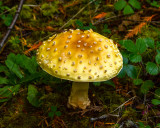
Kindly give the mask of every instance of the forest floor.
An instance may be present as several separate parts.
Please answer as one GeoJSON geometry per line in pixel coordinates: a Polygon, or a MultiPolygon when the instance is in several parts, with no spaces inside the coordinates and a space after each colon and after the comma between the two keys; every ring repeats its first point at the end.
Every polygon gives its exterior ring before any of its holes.
{"type": "MultiPolygon", "coordinates": [[[[116,0],[35,0],[26,0],[14,27],[8,39],[0,52],[0,128],[87,128],[160,128],[160,53],[160,2],[153,0],[134,0],[118,0],[123,3],[116,2],[116,0]],[[70,108],[67,107],[68,97],[70,93],[72,82],[56,78],[48,74],[40,68],[36,61],[36,52],[40,45],[51,36],[69,29],[92,30],[114,41],[117,45],[123,56],[123,68],[119,75],[110,80],[102,82],[94,82],[90,83],[89,92],[89,98],[91,102],[90,106],[83,110],[70,108]]],[[[7,32],[8,28],[12,21],[20,1],[12,0],[2,0],[0,3],[0,42],[7,32]]]]}

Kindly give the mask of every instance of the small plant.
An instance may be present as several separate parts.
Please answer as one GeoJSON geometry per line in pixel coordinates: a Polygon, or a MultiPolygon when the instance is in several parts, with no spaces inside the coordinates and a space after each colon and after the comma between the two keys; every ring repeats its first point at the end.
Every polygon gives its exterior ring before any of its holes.
{"type": "Polygon", "coordinates": [[[75,22],[77,26],[78,29],[87,30],[92,29],[96,30],[96,27],[91,24],[93,23],[89,23],[89,26],[84,26],[83,22],[79,20],[75,20],[77,21],[75,22]]]}
{"type": "Polygon", "coordinates": [[[134,79],[137,77],[137,73],[136,66],[132,65],[128,63],[128,58],[124,57],[123,58],[123,64],[124,62],[123,68],[120,72],[118,76],[120,78],[122,78],[126,76],[126,75],[131,78],[134,79]]]}
{"type": "Polygon", "coordinates": [[[6,6],[3,6],[3,4],[1,0],[0,2],[0,17],[3,21],[3,23],[7,26],[9,26],[11,23],[13,19],[12,15],[8,14],[4,14],[4,10],[5,11],[10,9],[6,6]]]}
{"type": "MultiPolygon", "coordinates": [[[[141,85],[140,89],[141,93],[146,94],[148,93],[150,89],[152,89],[155,85],[154,81],[149,79],[144,81],[138,77],[146,75],[156,76],[156,75],[160,74],[160,50],[160,43],[159,41],[155,42],[153,39],[149,38],[138,38],[135,43],[131,40],[126,40],[120,41],[120,44],[128,51],[123,51],[124,67],[122,71],[121,71],[119,75],[120,77],[124,77],[125,76],[125,72],[129,77],[134,79],[133,82],[134,85],[141,85]],[[133,63],[135,63],[133,67],[133,65],[129,65],[128,67],[128,62],[130,61],[133,63]],[[137,74],[136,72],[138,71],[139,73],[137,74]],[[143,74],[145,72],[148,74],[143,74]]],[[[155,90],[155,97],[156,98],[152,99],[152,104],[157,105],[159,105],[160,103],[160,88],[158,87],[159,88],[155,90]]]]}
{"type": "MultiPolygon", "coordinates": [[[[152,52],[152,48],[153,50],[157,50],[157,54],[154,59],[156,63],[150,61],[146,62],[146,69],[147,73],[149,73],[151,75],[156,75],[160,73],[158,69],[159,69],[160,59],[160,53],[158,52],[159,42],[157,42],[156,45],[153,39],[149,38],[141,39],[143,38],[139,38],[136,40],[136,44],[132,43],[134,42],[130,40],[125,40],[121,42],[120,43],[126,48],[128,52],[125,52],[125,57],[129,58],[129,59],[132,63],[136,63],[143,62],[142,57],[143,55],[147,55],[145,53],[145,51],[149,50],[148,51],[152,52]]],[[[150,59],[152,59],[151,57],[150,59]]]]}
{"type": "Polygon", "coordinates": [[[134,13],[134,9],[141,9],[141,3],[137,0],[129,0],[127,3],[126,0],[117,0],[119,1],[114,4],[114,8],[118,11],[122,11],[123,9],[123,14],[127,15],[128,14],[133,14],[134,13]]]}
{"type": "Polygon", "coordinates": [[[142,122],[138,122],[139,124],[139,128],[152,128],[148,125],[145,126],[142,122]]]}
{"type": "Polygon", "coordinates": [[[106,24],[105,23],[102,31],[105,33],[111,34],[110,33],[112,32],[110,31],[112,30],[108,29],[108,25],[106,24]]]}
{"type": "Polygon", "coordinates": [[[156,105],[160,105],[160,88],[159,88],[155,90],[155,97],[156,98],[152,99],[152,104],[156,105]]]}
{"type": "MultiPolygon", "coordinates": [[[[16,55],[12,53],[11,53],[7,56],[7,60],[5,60],[5,67],[4,65],[0,65],[0,84],[2,84],[7,85],[1,88],[0,89],[0,97],[5,97],[1,99],[0,98],[0,102],[4,102],[8,101],[11,97],[18,93],[19,90],[22,84],[26,84],[26,83],[34,81],[44,75],[44,72],[40,71],[37,70],[38,66],[37,62],[36,64],[36,59],[33,55],[32,59],[24,55],[19,55],[21,54],[16,55]]],[[[39,105],[38,100],[38,96],[39,94],[37,90],[33,85],[29,85],[28,90],[28,96],[27,98],[32,105],[38,107],[39,105]]]]}
{"type": "Polygon", "coordinates": [[[152,0],[147,0],[145,1],[151,5],[151,6],[159,8],[160,6],[160,2],[159,2],[155,0],[151,1],[152,0]]]}
{"type": "Polygon", "coordinates": [[[57,107],[55,106],[51,106],[51,109],[49,113],[48,114],[49,117],[53,119],[55,115],[56,116],[61,116],[61,112],[59,111],[57,111],[57,107]]]}

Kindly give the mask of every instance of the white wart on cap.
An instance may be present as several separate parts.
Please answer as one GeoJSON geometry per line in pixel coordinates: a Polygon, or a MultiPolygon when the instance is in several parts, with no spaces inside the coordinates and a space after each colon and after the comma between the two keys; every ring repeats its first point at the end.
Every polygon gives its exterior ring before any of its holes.
{"type": "Polygon", "coordinates": [[[72,30],[58,34],[55,38],[55,36],[49,38],[48,41],[44,41],[43,43],[40,47],[37,53],[37,60],[43,70],[56,77],[63,79],[65,79],[78,82],[86,82],[105,81],[114,77],[119,73],[122,68],[123,64],[123,61],[122,56],[119,51],[117,47],[113,42],[113,41],[91,30],[82,31],[80,30],[72,30]]]}

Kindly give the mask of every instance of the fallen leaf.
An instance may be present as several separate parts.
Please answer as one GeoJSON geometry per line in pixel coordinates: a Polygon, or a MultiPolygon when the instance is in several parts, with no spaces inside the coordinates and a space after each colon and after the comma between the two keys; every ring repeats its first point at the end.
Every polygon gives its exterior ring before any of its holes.
{"type": "Polygon", "coordinates": [[[42,43],[42,42],[37,43],[39,44],[35,44],[29,49],[24,52],[25,55],[28,55],[30,51],[40,48],[38,47],[43,44],[42,43]]]}
{"type": "Polygon", "coordinates": [[[99,14],[92,18],[95,19],[99,19],[104,17],[108,14],[104,12],[103,12],[99,14]]]}
{"type": "Polygon", "coordinates": [[[50,26],[46,26],[46,30],[49,31],[54,31],[54,28],[50,26]]]}

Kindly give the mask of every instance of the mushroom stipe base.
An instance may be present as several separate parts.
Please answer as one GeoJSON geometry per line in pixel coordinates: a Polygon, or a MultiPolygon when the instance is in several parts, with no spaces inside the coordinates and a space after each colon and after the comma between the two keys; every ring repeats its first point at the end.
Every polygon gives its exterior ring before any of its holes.
{"type": "Polygon", "coordinates": [[[88,97],[89,82],[73,82],[72,85],[71,93],[68,100],[68,107],[72,107],[71,106],[75,108],[87,109],[85,108],[90,105],[90,101],[88,97]]]}

